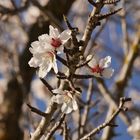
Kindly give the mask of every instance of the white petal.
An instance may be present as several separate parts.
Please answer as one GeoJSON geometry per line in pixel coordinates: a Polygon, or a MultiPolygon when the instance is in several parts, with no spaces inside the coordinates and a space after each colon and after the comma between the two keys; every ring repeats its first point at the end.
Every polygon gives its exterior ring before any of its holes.
{"type": "Polygon", "coordinates": [[[73,110],[77,110],[78,108],[77,102],[74,100],[72,102],[73,110]]]}
{"type": "Polygon", "coordinates": [[[46,75],[47,74],[46,71],[42,70],[44,69],[39,68],[38,75],[40,78],[44,78],[46,75]]]}
{"type": "Polygon", "coordinates": [[[71,38],[71,31],[69,30],[64,30],[60,35],[60,39],[62,42],[63,43],[64,43],[69,39],[71,38]]]}
{"type": "Polygon", "coordinates": [[[31,43],[31,46],[33,47],[29,48],[29,49],[32,54],[40,53],[44,53],[46,51],[45,46],[48,46],[48,43],[44,42],[35,41],[31,43]]]}
{"type": "Polygon", "coordinates": [[[107,68],[103,70],[102,75],[104,77],[109,79],[109,77],[110,79],[113,74],[114,72],[114,69],[111,68],[107,68]]]}
{"type": "Polygon", "coordinates": [[[58,29],[53,27],[53,26],[50,25],[49,28],[49,35],[54,38],[58,38],[59,34],[58,29]]]}
{"type": "Polygon", "coordinates": [[[37,49],[39,45],[39,41],[35,41],[31,43],[31,46],[35,49],[36,47],[37,49]]]}
{"type": "Polygon", "coordinates": [[[39,41],[35,41],[31,43],[31,46],[33,46],[29,48],[30,52],[33,54],[38,52],[38,47],[39,49],[40,45],[39,41]]]}
{"type": "Polygon", "coordinates": [[[64,103],[61,108],[61,111],[66,114],[68,114],[72,112],[72,108],[65,103],[64,103]]]}
{"type": "Polygon", "coordinates": [[[68,91],[67,90],[67,94],[72,100],[73,98],[72,94],[68,91]]]}
{"type": "Polygon", "coordinates": [[[109,56],[106,57],[100,60],[99,65],[101,68],[106,68],[110,66],[111,62],[111,57],[109,56]]]}
{"type": "Polygon", "coordinates": [[[33,57],[32,57],[28,63],[30,66],[31,67],[35,67],[35,68],[39,66],[40,62],[39,64],[39,60],[38,60],[33,57]]]}
{"type": "Polygon", "coordinates": [[[55,89],[51,91],[54,93],[63,94],[64,91],[60,89],[55,89]]]}
{"type": "Polygon", "coordinates": [[[43,41],[48,42],[46,43],[50,43],[50,39],[51,39],[49,35],[47,34],[43,34],[39,36],[38,39],[40,42],[43,41]]]}
{"type": "Polygon", "coordinates": [[[93,67],[97,65],[97,60],[94,58],[92,58],[90,62],[87,64],[91,67],[93,67]]]}
{"type": "Polygon", "coordinates": [[[60,104],[64,103],[64,100],[63,95],[59,95],[61,94],[54,96],[52,98],[53,102],[58,103],[56,104],[60,104]]]}
{"type": "Polygon", "coordinates": [[[53,63],[52,61],[52,66],[54,70],[54,71],[57,75],[58,72],[58,69],[56,61],[56,58],[54,54],[53,63]]]}
{"type": "Polygon", "coordinates": [[[38,73],[39,77],[44,78],[51,69],[52,68],[52,64],[50,63],[51,64],[46,63],[46,64],[43,65],[43,63],[41,67],[40,65],[39,72],[38,73]]]}
{"type": "Polygon", "coordinates": [[[43,52],[41,53],[48,51],[54,51],[54,48],[47,42],[43,42],[45,41],[41,42],[40,43],[40,48],[39,52],[43,52]]]}

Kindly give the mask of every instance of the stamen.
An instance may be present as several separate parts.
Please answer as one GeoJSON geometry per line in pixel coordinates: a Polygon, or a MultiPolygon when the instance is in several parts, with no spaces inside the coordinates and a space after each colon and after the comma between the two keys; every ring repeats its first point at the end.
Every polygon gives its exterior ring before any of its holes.
{"type": "Polygon", "coordinates": [[[67,94],[67,91],[64,96],[64,102],[67,103],[71,102],[72,98],[67,94]]]}
{"type": "Polygon", "coordinates": [[[52,38],[51,43],[52,46],[56,48],[60,47],[62,45],[62,41],[58,38],[52,38]]]}
{"type": "Polygon", "coordinates": [[[92,68],[92,72],[94,73],[97,72],[95,73],[100,73],[101,74],[104,69],[104,68],[99,67],[99,65],[96,66],[92,68]]]}

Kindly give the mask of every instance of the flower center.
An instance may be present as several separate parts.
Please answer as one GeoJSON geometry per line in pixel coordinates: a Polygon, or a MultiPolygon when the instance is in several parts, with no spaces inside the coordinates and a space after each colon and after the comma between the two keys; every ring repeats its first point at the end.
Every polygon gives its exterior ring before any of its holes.
{"type": "Polygon", "coordinates": [[[52,38],[51,43],[52,46],[56,48],[60,47],[62,45],[62,41],[58,38],[52,38]]]}
{"type": "Polygon", "coordinates": [[[94,73],[97,72],[95,73],[100,73],[101,74],[104,69],[104,68],[99,67],[99,65],[96,65],[96,66],[92,68],[92,72],[94,73]]]}

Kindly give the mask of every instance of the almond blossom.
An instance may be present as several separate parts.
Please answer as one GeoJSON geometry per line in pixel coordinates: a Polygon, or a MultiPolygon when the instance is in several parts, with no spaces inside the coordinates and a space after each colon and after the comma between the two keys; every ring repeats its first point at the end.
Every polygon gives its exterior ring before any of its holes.
{"type": "Polygon", "coordinates": [[[49,44],[50,49],[55,50],[59,52],[62,52],[63,50],[63,46],[71,37],[71,31],[69,30],[65,30],[61,33],[59,33],[58,29],[53,27],[53,26],[50,25],[49,28],[49,36],[48,34],[44,34],[40,36],[38,37],[40,38],[38,38],[40,42],[44,42],[44,44],[49,44]]]}
{"type": "Polygon", "coordinates": [[[38,71],[39,77],[44,78],[47,74],[52,68],[54,69],[55,73],[58,73],[58,70],[56,62],[56,58],[55,51],[62,52],[64,43],[71,37],[70,34],[71,34],[70,30],[65,30],[60,34],[57,28],[54,28],[54,27],[50,25],[49,28],[49,35],[47,34],[40,35],[38,38],[38,41],[34,41],[31,45],[31,48],[29,48],[30,52],[34,55],[33,56],[29,62],[30,67],[35,67],[35,68],[39,67],[39,73],[38,71]]]}
{"type": "Polygon", "coordinates": [[[30,52],[34,55],[33,56],[28,63],[30,66],[31,67],[35,67],[35,68],[39,67],[39,71],[38,73],[39,77],[44,78],[47,74],[52,68],[54,69],[55,73],[58,73],[58,70],[56,62],[56,57],[54,52],[50,49],[48,49],[48,46],[43,46],[41,42],[37,41],[34,42],[30,45],[33,47],[29,48],[30,52]]]}
{"type": "Polygon", "coordinates": [[[89,68],[90,66],[91,71],[94,76],[99,77],[109,78],[113,75],[114,71],[114,69],[110,68],[111,62],[111,57],[110,56],[106,56],[105,58],[100,59],[96,57],[93,57],[89,63],[88,64],[89,68]]]}
{"type": "Polygon", "coordinates": [[[55,95],[52,97],[52,101],[58,104],[62,104],[61,111],[66,114],[68,114],[72,112],[74,109],[74,111],[78,109],[78,107],[75,96],[69,91],[65,90],[64,91],[60,89],[55,89],[54,88],[53,93],[57,93],[57,95],[55,95]]]}

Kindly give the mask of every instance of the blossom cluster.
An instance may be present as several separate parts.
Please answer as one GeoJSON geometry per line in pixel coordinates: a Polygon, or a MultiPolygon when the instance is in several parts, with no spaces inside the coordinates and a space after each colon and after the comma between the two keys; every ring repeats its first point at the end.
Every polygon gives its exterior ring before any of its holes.
{"type": "MultiPolygon", "coordinates": [[[[31,66],[29,67],[39,68],[38,74],[40,78],[44,78],[52,68],[56,74],[58,73],[58,69],[56,59],[56,54],[63,53],[64,45],[71,37],[71,31],[69,30],[65,30],[61,33],[59,33],[58,29],[50,25],[49,28],[49,34],[45,34],[41,35],[38,37],[38,41],[35,41],[31,43],[31,47],[29,49],[33,56],[30,60],[28,64],[31,66]]],[[[96,57],[92,57],[88,64],[90,71],[95,77],[99,77],[110,78],[112,75],[114,71],[114,69],[110,68],[111,62],[111,58],[110,56],[106,56],[105,58],[100,59],[96,57]]],[[[58,104],[62,104],[62,106],[61,111],[67,114],[73,111],[78,109],[78,106],[76,101],[75,94],[70,91],[58,89],[56,89],[52,91],[58,95],[52,97],[52,101],[58,104]]],[[[89,59],[89,56],[86,58],[89,59]]]]}
{"type": "Polygon", "coordinates": [[[60,52],[60,54],[63,50],[63,46],[66,41],[71,37],[70,34],[70,30],[67,30],[63,31],[60,35],[58,29],[50,25],[49,27],[50,31],[48,36],[48,34],[44,34],[38,37],[38,41],[34,41],[31,45],[33,47],[29,48],[29,49],[33,56],[29,62],[30,67],[35,67],[35,68],[39,67],[39,71],[38,73],[40,78],[44,78],[51,69],[53,68],[55,73],[56,73],[57,75],[58,71],[56,60],[56,52],[60,52]]]}

